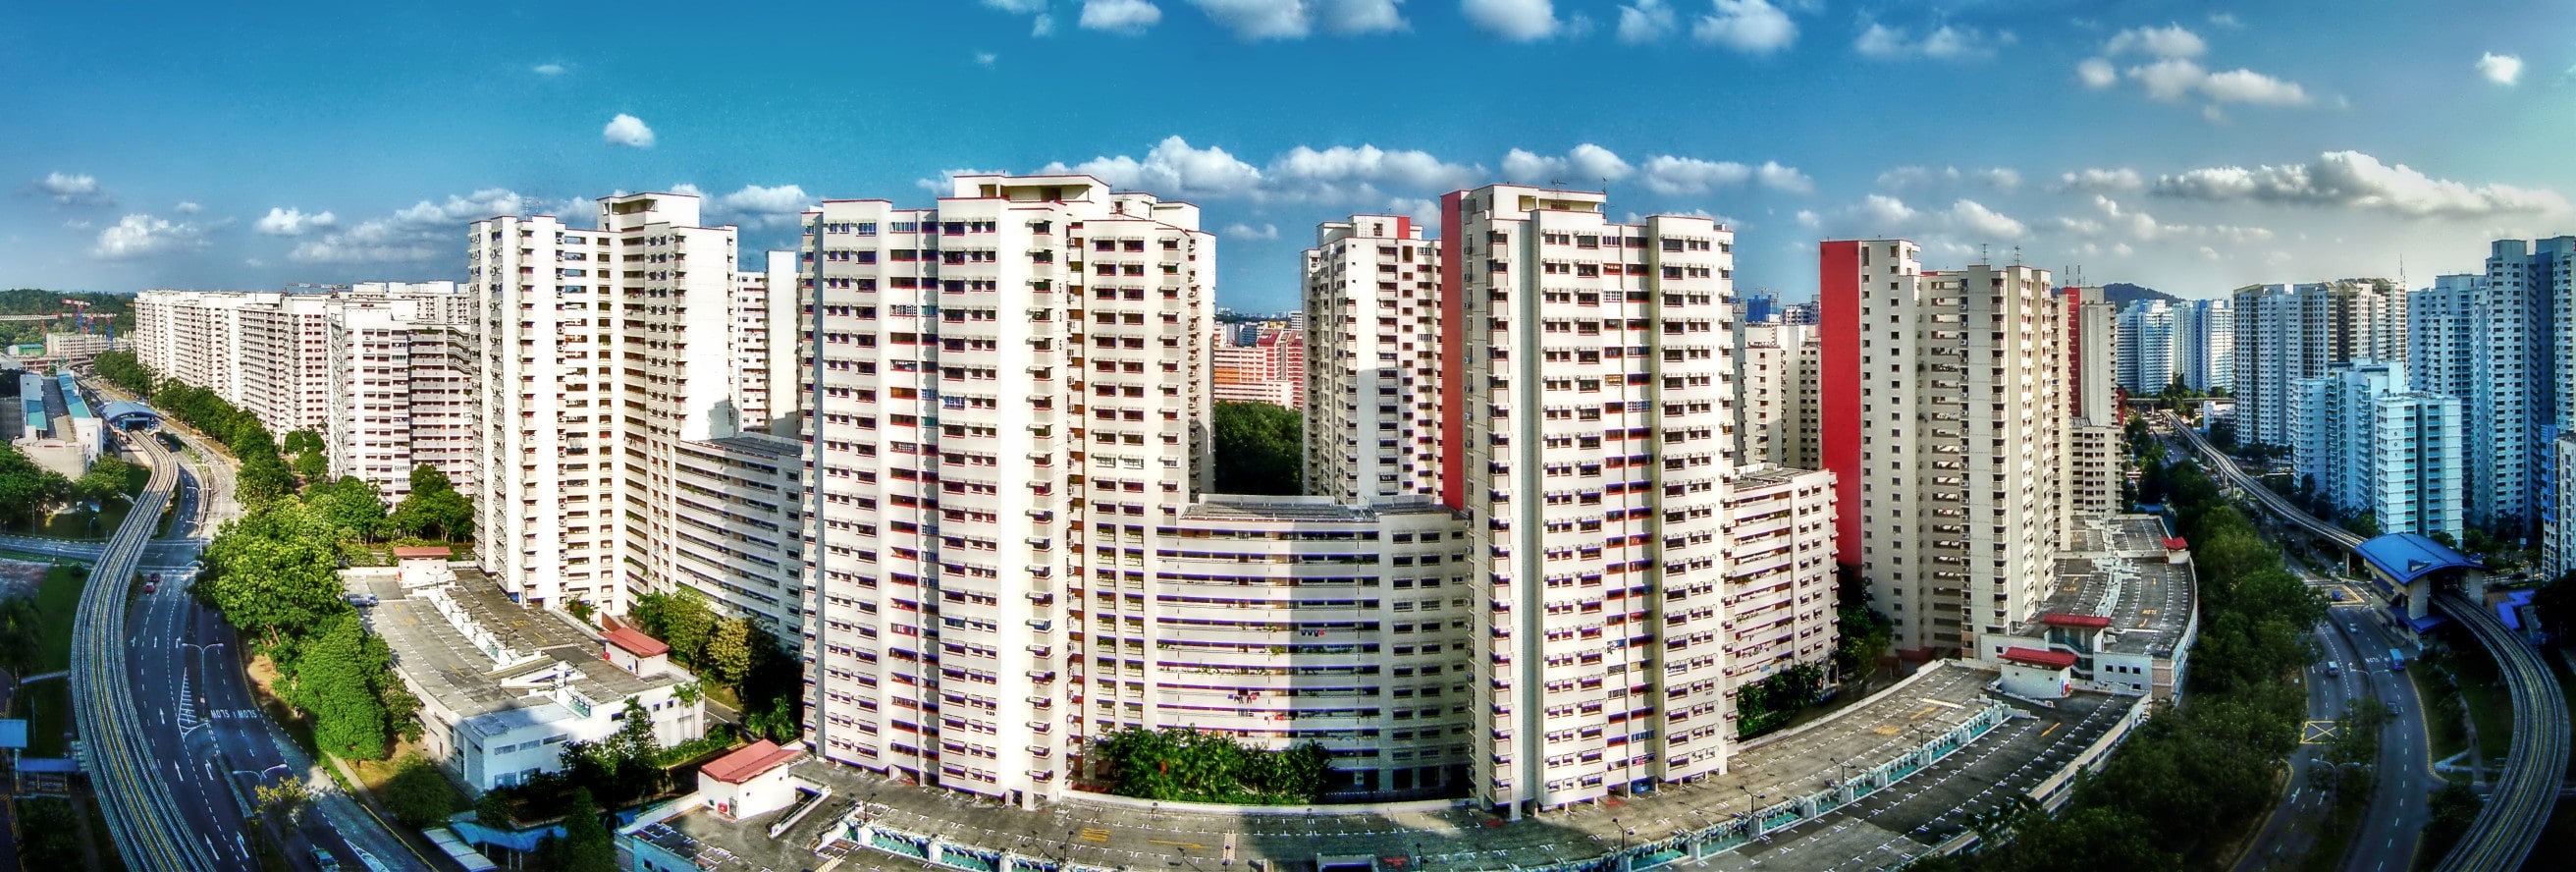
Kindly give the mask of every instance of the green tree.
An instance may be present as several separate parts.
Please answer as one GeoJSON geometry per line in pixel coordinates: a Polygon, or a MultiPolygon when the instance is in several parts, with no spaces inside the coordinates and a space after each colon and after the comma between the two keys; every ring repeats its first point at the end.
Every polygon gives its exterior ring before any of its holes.
{"type": "Polygon", "coordinates": [[[292,702],[315,717],[314,736],[316,744],[331,754],[353,760],[382,759],[386,753],[385,711],[377,694],[372,689],[372,674],[384,666],[369,662],[368,638],[354,614],[344,613],[331,620],[299,650],[293,662],[292,702]]]}
{"type": "Polygon", "coordinates": [[[260,508],[226,526],[204,551],[206,570],[197,586],[229,623],[253,636],[260,645],[273,648],[320,625],[324,618],[349,612],[350,608],[341,598],[343,587],[336,575],[336,539],[329,526],[295,500],[282,500],[260,508]]]}
{"type": "Polygon", "coordinates": [[[717,618],[701,597],[693,591],[685,590],[664,600],[659,609],[662,626],[648,628],[655,636],[671,646],[673,655],[693,668],[701,667],[706,647],[718,622],[717,618]]]}
{"type": "Polygon", "coordinates": [[[127,495],[128,479],[136,467],[113,454],[102,454],[87,472],[73,484],[72,490],[80,497],[104,503],[112,499],[127,495]]]}
{"type": "Polygon", "coordinates": [[[0,440],[0,520],[12,525],[29,524],[76,491],[72,483],[57,473],[43,467],[4,440],[0,440]]]}
{"type": "Polygon", "coordinates": [[[345,476],[335,481],[314,483],[305,492],[305,502],[318,517],[338,531],[337,539],[354,539],[371,542],[381,539],[390,529],[389,515],[380,495],[373,485],[354,477],[345,476]]]}
{"type": "Polygon", "coordinates": [[[309,798],[308,792],[302,780],[292,777],[284,777],[275,782],[257,785],[254,789],[255,802],[261,816],[269,820],[279,822],[291,828],[300,816],[300,812],[309,798]]]}
{"type": "Polygon", "coordinates": [[[2469,785],[2458,782],[2446,782],[2435,790],[2430,799],[2430,817],[2422,832],[2421,856],[2440,857],[2447,853],[2467,831],[2483,808],[2484,800],[2469,785]]]}
{"type": "Polygon", "coordinates": [[[407,535],[454,541],[470,540],[473,529],[473,507],[470,501],[458,491],[445,473],[426,463],[413,469],[410,477],[411,491],[393,511],[392,521],[396,529],[407,535]]]}
{"type": "Polygon", "coordinates": [[[1252,402],[1220,402],[1213,404],[1211,425],[1215,458],[1215,491],[1223,493],[1277,495],[1294,495],[1301,492],[1303,464],[1303,427],[1300,412],[1271,404],[1252,402]]]}
{"type": "Polygon", "coordinates": [[[287,434],[281,442],[280,449],[285,454],[323,453],[326,449],[325,442],[320,434],[311,430],[297,430],[287,434]]]}
{"type": "Polygon", "coordinates": [[[707,640],[703,659],[707,672],[719,684],[738,687],[748,673],[752,657],[751,647],[753,636],[760,632],[746,619],[738,618],[718,623],[707,640]]]}
{"type": "Polygon", "coordinates": [[[559,839],[549,839],[539,848],[538,867],[566,872],[616,872],[616,858],[613,837],[601,819],[602,812],[591,791],[585,788],[573,788],[564,817],[565,835],[559,839]]]}
{"type": "Polygon", "coordinates": [[[32,597],[20,597],[0,601],[0,670],[5,670],[13,677],[26,675],[41,663],[46,625],[32,597]]]}
{"type": "Polygon", "coordinates": [[[382,792],[384,802],[406,826],[421,828],[437,824],[458,810],[459,798],[456,791],[434,765],[421,754],[404,754],[382,792]]]}

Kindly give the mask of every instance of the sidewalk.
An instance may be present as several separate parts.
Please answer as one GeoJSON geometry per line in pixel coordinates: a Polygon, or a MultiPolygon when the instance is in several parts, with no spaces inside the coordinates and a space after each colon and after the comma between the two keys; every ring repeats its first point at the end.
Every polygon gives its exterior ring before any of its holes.
{"type": "MultiPolygon", "coordinates": [[[[446,869],[451,867],[436,863],[398,835],[395,825],[364,801],[340,789],[340,783],[329,776],[275,723],[262,719],[270,738],[289,768],[304,773],[303,779],[310,798],[309,807],[320,813],[329,826],[361,854],[355,859],[366,868],[386,870],[401,868],[446,869]]],[[[332,758],[332,766],[349,785],[361,784],[355,773],[342,762],[332,758]]]]}

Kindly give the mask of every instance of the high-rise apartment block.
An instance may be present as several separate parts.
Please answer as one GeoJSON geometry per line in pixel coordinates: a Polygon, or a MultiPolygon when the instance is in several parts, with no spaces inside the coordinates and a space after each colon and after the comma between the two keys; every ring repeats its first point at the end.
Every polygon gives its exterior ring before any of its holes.
{"type": "Polygon", "coordinates": [[[1481,800],[1496,807],[1543,808],[1600,798],[1636,785],[1723,772],[1734,740],[1732,689],[1794,661],[1814,662],[1832,649],[1828,476],[1793,472],[1735,490],[1731,232],[1702,217],[1655,216],[1631,225],[1608,220],[1603,194],[1499,185],[1444,196],[1439,304],[1443,502],[1465,512],[1477,546],[1469,553],[1479,608],[1472,619],[1474,734],[1491,740],[1469,774],[1481,800]]]}
{"type": "Polygon", "coordinates": [[[2176,354],[2179,307],[2161,299],[2133,301],[2117,311],[2117,386],[2133,396],[2148,396],[2163,392],[2179,369],[2176,354]]]}
{"type": "Polygon", "coordinates": [[[2456,541],[2463,533],[2463,498],[2465,475],[2462,403],[2455,397],[2408,391],[2406,371],[2399,365],[2365,362],[2330,366],[2324,376],[2300,380],[2295,387],[2301,405],[2292,458],[2302,486],[2310,486],[2337,513],[2371,515],[2380,531],[2391,533],[2446,534],[2456,541]]]}
{"type": "MultiPolygon", "coordinates": [[[[639,593],[697,590],[725,611],[751,616],[773,633],[793,637],[800,622],[796,443],[744,425],[742,408],[752,382],[779,396],[784,372],[738,372],[747,309],[781,313],[784,307],[747,307],[739,301],[745,281],[737,276],[734,227],[698,227],[700,199],[694,195],[649,193],[600,198],[594,227],[575,227],[551,216],[497,217],[472,224],[468,260],[481,384],[477,454],[486,464],[476,497],[482,568],[514,598],[558,609],[582,603],[609,613],[623,613],[639,593]]],[[[774,325],[762,328],[768,337],[792,332],[774,325]]]]}
{"type": "Polygon", "coordinates": [[[2004,633],[2050,591],[2061,540],[2063,465],[2068,413],[2063,395],[2067,307],[2050,289],[2048,272],[2030,267],[1974,265],[1956,272],[1922,271],[1913,242],[1881,240],[1825,242],[1820,253],[1823,365],[1823,460],[1836,477],[1839,507],[1838,560],[1863,572],[1877,602],[1894,620],[1898,648],[1977,651],[1979,633],[2004,633]]]}
{"type": "Polygon", "coordinates": [[[1291,408],[1302,408],[1307,387],[1306,360],[1308,342],[1301,328],[1259,324],[1245,330],[1216,329],[1212,331],[1213,352],[1210,391],[1213,400],[1224,402],[1259,402],[1291,408]]]}
{"type": "Polygon", "coordinates": [[[327,426],[329,387],[327,363],[328,315],[335,296],[332,288],[310,292],[214,292],[151,290],[136,295],[136,350],[139,361],[165,377],[212,391],[255,417],[278,437],[299,430],[321,431],[327,426]]]}
{"type": "Polygon", "coordinates": [[[1440,493],[1438,405],[1440,247],[1424,238],[1423,229],[1404,216],[1358,215],[1318,226],[1316,247],[1305,252],[1303,280],[1306,321],[1305,483],[1307,491],[1352,504],[1393,497],[1440,493]]]}
{"type": "Polygon", "coordinates": [[[2234,352],[2232,311],[2229,299],[2188,300],[2174,308],[2172,361],[2174,371],[2191,390],[2203,392],[2232,389],[2234,352]]]}
{"type": "Polygon", "coordinates": [[[2289,446],[2296,435],[2296,381],[2323,375],[2327,366],[2359,360],[2402,363],[2406,359],[2405,300],[2390,281],[2354,279],[2324,283],[2250,286],[2234,291],[2232,302],[2237,444],[2289,446]]]}
{"type": "Polygon", "coordinates": [[[2114,376],[2125,369],[2114,361],[2128,346],[2129,334],[2116,326],[2120,318],[2099,287],[2068,287],[2060,293],[2066,305],[2064,379],[2068,418],[2063,428],[2066,442],[2061,454],[2064,479],[2060,487],[2063,504],[2061,531],[2074,530],[2081,519],[2111,515],[2120,509],[2124,468],[2122,413],[2114,376]]]}
{"type": "Polygon", "coordinates": [[[1739,459],[1747,465],[1761,464],[1800,469],[1819,469],[1820,351],[1814,326],[1772,322],[1739,324],[1737,426],[1739,459]]]}
{"type": "Polygon", "coordinates": [[[471,337],[473,300],[450,282],[361,283],[327,313],[327,380],[325,444],[331,474],[365,479],[390,503],[409,495],[413,470],[425,464],[445,474],[461,492],[473,493],[480,466],[476,457],[476,378],[471,337]]]}
{"type": "MultiPolygon", "coordinates": [[[[819,692],[807,714],[811,739],[826,759],[1020,803],[1062,793],[1082,742],[1130,725],[1159,726],[1174,719],[1160,688],[1205,659],[1171,649],[1164,639],[1201,630],[1167,610],[1155,586],[1183,512],[1201,492],[1207,467],[1214,247],[1193,206],[1118,191],[1089,176],[962,175],[934,209],[900,209],[883,200],[832,200],[807,213],[799,283],[814,316],[806,362],[811,478],[807,527],[808,657],[819,692]]],[[[1241,587],[1200,607],[1267,604],[1267,589],[1241,587]]],[[[1287,641],[1297,633],[1248,625],[1206,636],[1287,641]]]]}
{"type": "Polygon", "coordinates": [[[2467,523],[2508,536],[2525,536],[2552,512],[2553,451],[2548,442],[2572,424],[2566,382],[2575,375],[2565,343],[2576,340],[2576,328],[2561,323],[2576,307],[2576,236],[2537,240],[2495,240],[2483,274],[2437,276],[2433,286],[2408,295],[2409,380],[2415,390],[2458,397],[2464,406],[2467,456],[2467,523]]]}

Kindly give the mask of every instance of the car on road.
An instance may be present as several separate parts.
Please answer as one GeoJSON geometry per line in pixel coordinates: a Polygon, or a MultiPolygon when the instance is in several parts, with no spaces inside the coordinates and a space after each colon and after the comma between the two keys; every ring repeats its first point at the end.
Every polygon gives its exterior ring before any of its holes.
{"type": "Polygon", "coordinates": [[[336,858],[328,850],[317,847],[314,851],[313,858],[318,869],[324,872],[337,872],[341,867],[336,858]]]}
{"type": "Polygon", "coordinates": [[[2326,674],[2330,677],[2340,677],[2342,674],[2342,669],[2339,663],[2329,663],[2325,665],[2326,674]]]}
{"type": "Polygon", "coordinates": [[[142,589],[145,594],[151,594],[156,592],[157,588],[157,580],[153,581],[148,581],[144,584],[142,589]]]}

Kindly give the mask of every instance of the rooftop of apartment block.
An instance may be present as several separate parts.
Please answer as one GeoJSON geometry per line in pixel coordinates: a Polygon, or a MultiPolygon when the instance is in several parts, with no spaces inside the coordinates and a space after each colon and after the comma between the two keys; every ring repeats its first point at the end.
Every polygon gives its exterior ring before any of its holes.
{"type": "Polygon", "coordinates": [[[2196,592],[2190,563],[2172,563],[2168,557],[2188,544],[2168,533],[2159,515],[2118,515],[2080,520],[2069,532],[2068,549],[2058,562],[2058,586],[2036,606],[2038,617],[2016,630],[2036,635],[2034,624],[2103,628],[2107,633],[2099,649],[2116,653],[2170,656],[2179,645],[2196,608],[2196,592]]]}
{"type": "Polygon", "coordinates": [[[1816,471],[1768,465],[1757,465],[1737,468],[1732,481],[1739,487],[1762,487],[1786,485],[1792,483],[1802,476],[1814,475],[1816,471]]]}
{"type": "Polygon", "coordinates": [[[389,643],[398,667],[439,704],[489,736],[514,726],[570,719],[573,713],[546,697],[504,685],[533,680],[551,669],[584,698],[606,706],[647,691],[692,679],[678,670],[637,677],[602,659],[603,642],[563,614],[516,604],[477,568],[431,560],[411,560],[398,570],[365,569],[343,572],[344,581],[352,592],[374,596],[377,604],[368,610],[369,625],[389,643]],[[473,624],[492,634],[499,645],[526,656],[502,666],[440,612],[429,597],[434,590],[443,592],[473,624]]]}

